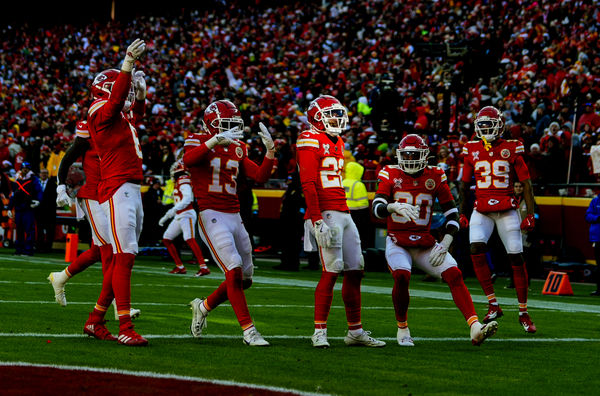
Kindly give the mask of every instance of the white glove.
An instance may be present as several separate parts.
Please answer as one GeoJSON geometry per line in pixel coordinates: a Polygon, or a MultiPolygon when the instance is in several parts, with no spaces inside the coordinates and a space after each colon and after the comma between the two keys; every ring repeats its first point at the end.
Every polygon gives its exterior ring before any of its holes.
{"type": "Polygon", "coordinates": [[[173,217],[176,211],[175,212],[175,208],[171,208],[169,211],[167,211],[165,215],[159,220],[158,224],[162,227],[169,219],[173,217]]]}
{"type": "Polygon", "coordinates": [[[61,184],[57,186],[57,191],[56,189],[57,194],[56,205],[59,207],[70,206],[73,202],[70,196],[67,194],[66,189],[66,185],[62,184],[61,184]]]}
{"type": "Polygon", "coordinates": [[[137,39],[128,46],[121,70],[125,72],[131,72],[133,68],[135,62],[144,52],[146,48],[145,42],[141,39],[137,39]]]}
{"type": "Polygon", "coordinates": [[[144,100],[146,97],[146,88],[145,73],[142,71],[135,71],[133,74],[133,85],[135,89],[136,97],[137,100],[144,100]]]}
{"type": "Polygon", "coordinates": [[[213,137],[206,141],[206,144],[209,149],[213,148],[217,145],[227,146],[233,143],[234,140],[243,138],[243,132],[237,126],[233,128],[215,135],[213,137]]]}
{"type": "Polygon", "coordinates": [[[30,204],[31,209],[32,208],[36,208],[40,205],[40,201],[36,200],[32,200],[30,204]]]}
{"type": "Polygon", "coordinates": [[[315,238],[319,246],[326,248],[329,248],[331,244],[332,234],[330,227],[321,219],[314,223],[315,238]]]}
{"type": "Polygon", "coordinates": [[[436,243],[436,244],[431,251],[429,257],[429,262],[433,267],[437,267],[443,263],[446,255],[451,244],[453,240],[452,235],[446,234],[440,243],[436,243]]]}
{"type": "Polygon", "coordinates": [[[259,124],[260,131],[258,133],[264,145],[268,151],[270,151],[274,150],[274,143],[270,133],[269,132],[266,126],[261,122],[259,124]]]}
{"type": "Polygon", "coordinates": [[[395,203],[388,204],[387,207],[388,212],[397,214],[405,218],[410,221],[413,221],[419,218],[420,214],[420,207],[416,205],[411,205],[406,203],[394,202],[395,203]]]}
{"type": "Polygon", "coordinates": [[[12,219],[14,218],[14,214],[12,210],[8,210],[7,213],[8,218],[12,219]]]}

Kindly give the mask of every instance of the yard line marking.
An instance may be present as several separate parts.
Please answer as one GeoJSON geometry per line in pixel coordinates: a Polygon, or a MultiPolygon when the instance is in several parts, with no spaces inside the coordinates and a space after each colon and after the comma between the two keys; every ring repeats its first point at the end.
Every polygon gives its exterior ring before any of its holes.
{"type": "MultiPolygon", "coordinates": [[[[489,338],[485,342],[534,342],[545,343],[568,342],[600,342],[600,338],[538,338],[534,336],[530,337],[504,338],[489,338]]],[[[33,333],[0,333],[0,337],[24,337],[47,338],[87,338],[87,335],[78,333],[70,334],[33,333]]],[[[470,337],[412,337],[415,341],[438,342],[470,341],[470,337]]],[[[145,339],[194,339],[190,334],[152,334],[148,335],[144,334],[145,339]]],[[[289,339],[310,340],[311,335],[264,335],[266,339],[289,339]]],[[[241,339],[242,335],[214,334],[203,334],[201,338],[212,339],[241,339]]],[[[378,337],[378,339],[388,341],[396,341],[397,337],[378,337]]],[[[331,340],[343,340],[344,337],[327,336],[331,340]]]]}
{"type": "Polygon", "coordinates": [[[52,368],[66,370],[84,371],[124,375],[129,375],[139,377],[146,377],[166,379],[173,379],[185,381],[209,383],[217,385],[228,386],[235,386],[260,390],[267,390],[277,392],[290,393],[303,396],[326,395],[328,394],[301,391],[296,389],[256,384],[227,380],[219,380],[201,377],[195,377],[146,371],[137,371],[109,368],[100,368],[85,366],[46,364],[42,364],[19,361],[14,362],[6,361],[0,361],[0,366],[16,366],[27,367],[52,368]]]}
{"type": "MultiPolygon", "coordinates": [[[[210,285],[186,285],[162,284],[140,283],[132,283],[131,286],[134,287],[165,287],[188,288],[208,288],[213,289],[218,286],[214,284],[210,285]]],[[[17,284],[40,285],[49,285],[49,281],[14,281],[0,280],[0,284],[17,284]]],[[[76,280],[67,282],[68,287],[75,286],[101,286],[101,282],[80,282],[76,280]]],[[[267,286],[259,285],[261,286],[254,286],[261,289],[276,289],[289,288],[289,286],[267,286]]]]}

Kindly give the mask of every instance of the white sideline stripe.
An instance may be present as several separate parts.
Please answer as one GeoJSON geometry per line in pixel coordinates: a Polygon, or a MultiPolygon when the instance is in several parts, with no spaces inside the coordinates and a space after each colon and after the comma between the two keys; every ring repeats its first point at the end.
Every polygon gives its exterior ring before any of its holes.
{"type": "MultiPolygon", "coordinates": [[[[204,288],[213,289],[217,286],[213,285],[184,285],[162,284],[136,283],[132,283],[131,286],[134,287],[165,287],[188,288],[204,288]]],[[[43,282],[37,281],[10,281],[0,280],[0,284],[20,284],[40,285],[42,284],[47,285],[50,283],[47,281],[43,282]]],[[[71,281],[66,283],[69,287],[74,286],[101,286],[101,282],[85,282],[71,281]]],[[[259,288],[264,289],[275,289],[288,288],[288,286],[258,286],[259,288]]],[[[203,279],[209,279],[204,276],[203,279]]]]}
{"type": "MultiPolygon", "coordinates": [[[[488,338],[486,342],[545,342],[551,343],[560,342],[600,342],[600,338],[539,338],[534,337],[500,338],[488,338]]],[[[53,338],[79,338],[90,337],[84,334],[63,334],[41,333],[0,333],[0,337],[20,337],[53,338]]],[[[443,342],[466,341],[471,339],[468,337],[411,337],[415,340],[429,342],[443,342]]],[[[190,334],[159,334],[149,335],[143,334],[146,339],[194,339],[190,334]]],[[[266,339],[289,339],[310,340],[310,335],[305,336],[283,335],[264,335],[266,339]]],[[[203,334],[201,338],[212,339],[241,339],[242,335],[227,335],[203,334]]],[[[396,341],[396,337],[377,337],[377,339],[388,341],[396,341]]],[[[336,337],[328,336],[328,340],[343,340],[345,337],[336,337]]]]}
{"type": "Polygon", "coordinates": [[[64,370],[69,370],[95,372],[111,374],[128,375],[139,377],[146,377],[166,379],[172,379],[185,381],[209,383],[217,385],[228,386],[235,386],[253,389],[287,393],[305,396],[324,395],[328,394],[307,392],[287,388],[225,380],[218,380],[209,378],[185,376],[173,374],[168,374],[146,371],[135,371],[110,368],[98,368],[86,366],[59,365],[49,364],[39,364],[19,361],[15,362],[5,361],[0,361],[0,366],[38,367],[39,368],[52,368],[64,370]]]}

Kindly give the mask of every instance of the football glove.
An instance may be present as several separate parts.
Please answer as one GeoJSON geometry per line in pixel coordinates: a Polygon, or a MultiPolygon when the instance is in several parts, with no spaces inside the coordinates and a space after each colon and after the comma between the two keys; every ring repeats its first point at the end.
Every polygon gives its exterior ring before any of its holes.
{"type": "Polygon", "coordinates": [[[533,214],[528,214],[523,220],[520,226],[521,230],[523,230],[529,232],[534,230],[535,226],[535,218],[533,214]]]}
{"type": "Polygon", "coordinates": [[[397,214],[405,218],[410,221],[413,221],[419,218],[420,214],[420,207],[416,205],[411,205],[406,203],[394,202],[395,203],[388,204],[387,207],[388,212],[397,214]]]}
{"type": "Polygon", "coordinates": [[[8,210],[7,213],[8,218],[12,219],[14,218],[14,214],[12,210],[8,210]]]}
{"type": "Polygon", "coordinates": [[[330,227],[321,219],[314,223],[314,228],[315,238],[319,246],[325,248],[329,248],[331,244],[332,234],[330,227]]]}
{"type": "Polygon", "coordinates": [[[446,234],[440,243],[436,243],[430,253],[429,258],[429,262],[433,267],[437,267],[443,263],[446,255],[451,244],[453,240],[452,235],[446,234]]]}
{"type": "Polygon", "coordinates": [[[36,208],[40,205],[40,201],[36,200],[32,200],[30,203],[30,207],[32,208],[36,208]]]}
{"type": "Polygon", "coordinates": [[[146,47],[144,41],[138,38],[128,46],[121,70],[128,73],[132,71],[135,62],[144,52],[146,47]]]}
{"type": "Polygon", "coordinates": [[[215,135],[205,142],[207,146],[210,149],[214,148],[217,145],[227,146],[233,143],[234,140],[243,138],[243,132],[237,126],[233,128],[215,135]]]}
{"type": "Polygon", "coordinates": [[[133,84],[135,89],[136,97],[137,100],[144,100],[146,97],[146,88],[145,73],[142,71],[135,71],[133,74],[133,84]]]}
{"type": "Polygon", "coordinates": [[[459,219],[460,228],[463,229],[464,229],[468,228],[469,224],[469,220],[468,219],[464,214],[460,214],[459,219]]]}
{"type": "Polygon", "coordinates": [[[163,217],[162,216],[158,223],[161,227],[171,218],[175,215],[175,208],[170,208],[163,217]]]}
{"type": "Polygon", "coordinates": [[[56,203],[58,207],[70,206],[73,202],[71,198],[67,193],[66,189],[66,185],[62,184],[61,184],[57,186],[57,196],[56,203]]]}
{"type": "Polygon", "coordinates": [[[269,132],[266,126],[261,122],[259,124],[260,131],[258,133],[264,145],[268,151],[270,151],[274,150],[274,143],[270,133],[269,132]]]}

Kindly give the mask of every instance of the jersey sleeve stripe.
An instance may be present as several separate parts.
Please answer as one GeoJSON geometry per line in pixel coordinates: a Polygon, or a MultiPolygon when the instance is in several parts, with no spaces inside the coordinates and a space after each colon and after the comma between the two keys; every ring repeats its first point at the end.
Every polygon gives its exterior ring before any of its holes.
{"type": "Polygon", "coordinates": [[[102,101],[98,102],[91,107],[88,112],[89,117],[90,116],[99,109],[105,104],[107,103],[107,100],[102,101]]]}
{"type": "Polygon", "coordinates": [[[184,143],[184,146],[196,146],[200,145],[200,141],[197,139],[186,139],[184,143]]]}
{"type": "Polygon", "coordinates": [[[90,137],[89,131],[86,130],[76,129],[76,136],[79,137],[84,138],[86,139],[90,137]]]}
{"type": "Polygon", "coordinates": [[[465,145],[464,147],[463,145],[462,154],[467,155],[468,155],[468,149],[465,145]]]}
{"type": "Polygon", "coordinates": [[[378,175],[378,178],[383,179],[389,180],[389,173],[386,171],[385,170],[381,170],[378,175]]]}
{"type": "Polygon", "coordinates": [[[319,148],[319,141],[315,139],[299,139],[297,142],[297,147],[312,147],[319,148]]]}
{"type": "Polygon", "coordinates": [[[446,182],[447,180],[447,176],[444,174],[442,174],[441,177],[441,182],[446,182]]]}
{"type": "Polygon", "coordinates": [[[515,150],[516,153],[523,153],[524,151],[524,147],[522,146],[517,146],[515,150]]]}

